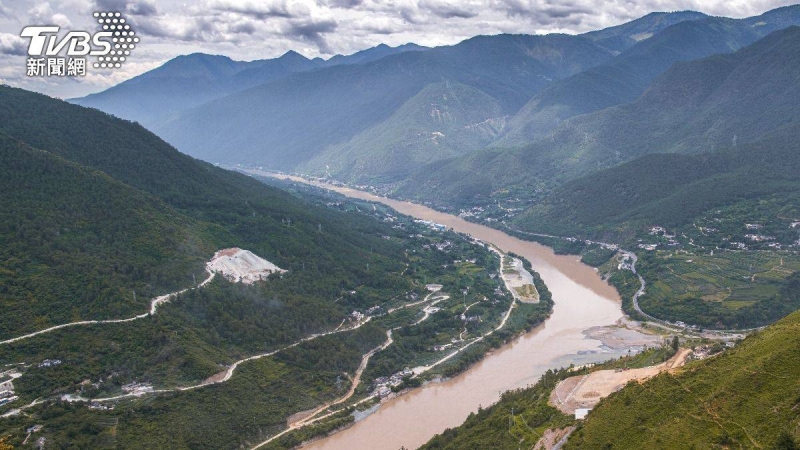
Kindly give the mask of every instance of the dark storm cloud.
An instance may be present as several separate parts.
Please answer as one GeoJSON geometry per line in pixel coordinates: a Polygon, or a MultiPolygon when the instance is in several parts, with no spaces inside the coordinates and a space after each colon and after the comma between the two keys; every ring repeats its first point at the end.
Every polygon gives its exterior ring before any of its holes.
{"type": "Polygon", "coordinates": [[[356,8],[360,6],[364,3],[364,0],[329,0],[328,5],[332,7],[349,9],[356,8]]]}
{"type": "Polygon", "coordinates": [[[583,6],[575,5],[556,5],[554,6],[543,7],[540,11],[540,13],[554,19],[561,19],[576,15],[590,14],[591,10],[583,6]]]}
{"type": "Polygon", "coordinates": [[[98,11],[118,11],[133,15],[142,16],[154,16],[160,14],[153,0],[139,0],[135,1],[125,0],[95,0],[95,4],[98,11]]]}
{"type": "Polygon", "coordinates": [[[307,40],[315,43],[322,54],[333,54],[332,50],[323,34],[335,32],[339,24],[333,19],[314,20],[308,19],[306,20],[295,21],[290,24],[287,34],[294,37],[307,40]]]}
{"type": "Polygon", "coordinates": [[[207,4],[213,10],[223,12],[227,12],[241,14],[262,20],[273,17],[288,18],[295,17],[295,14],[291,11],[286,1],[270,1],[266,2],[250,1],[220,0],[213,0],[207,4]]]}
{"type": "Polygon", "coordinates": [[[593,11],[597,13],[597,8],[592,1],[586,1],[581,3],[570,1],[554,1],[536,2],[525,0],[492,0],[490,5],[506,12],[510,16],[525,16],[540,17],[545,19],[547,23],[552,22],[552,19],[563,19],[571,16],[591,14],[593,11]]]}
{"type": "Polygon", "coordinates": [[[432,0],[421,0],[419,4],[420,9],[428,11],[440,18],[471,18],[478,15],[478,10],[471,5],[456,1],[432,0]]]}

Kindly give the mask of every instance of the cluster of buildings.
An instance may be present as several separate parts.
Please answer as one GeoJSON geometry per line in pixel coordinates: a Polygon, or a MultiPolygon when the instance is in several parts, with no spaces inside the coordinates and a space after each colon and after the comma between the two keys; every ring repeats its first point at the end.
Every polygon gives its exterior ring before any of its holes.
{"type": "Polygon", "coordinates": [[[451,343],[439,345],[434,345],[431,350],[438,352],[446,350],[450,348],[455,344],[451,342],[451,343]]]}
{"type": "Polygon", "coordinates": [[[375,379],[373,383],[374,387],[374,394],[379,397],[384,398],[392,393],[392,388],[401,385],[405,378],[412,376],[414,371],[407,367],[400,371],[388,377],[380,377],[375,379]]]}
{"type": "Polygon", "coordinates": [[[19,398],[15,393],[12,379],[5,380],[7,381],[0,382],[0,406],[2,406],[12,402],[19,398]]]}
{"type": "Polygon", "coordinates": [[[153,386],[149,384],[145,383],[133,382],[122,386],[121,388],[124,392],[128,394],[139,395],[153,392],[153,386]]]}
{"type": "Polygon", "coordinates": [[[448,240],[431,244],[424,244],[422,247],[425,249],[429,250],[432,248],[436,248],[437,250],[445,252],[448,248],[452,246],[452,242],[448,240]]]}
{"type": "Polygon", "coordinates": [[[91,402],[88,406],[88,408],[98,410],[113,410],[115,406],[113,403],[112,403],[91,402]]]}
{"type": "Polygon", "coordinates": [[[746,234],[744,237],[753,242],[761,242],[774,240],[775,238],[771,236],[762,235],[758,234],[746,234]]]}
{"type": "Polygon", "coordinates": [[[480,217],[485,211],[483,207],[479,206],[475,206],[470,209],[464,209],[460,210],[458,216],[462,218],[473,217],[480,217]]]}
{"type": "Polygon", "coordinates": [[[350,313],[349,317],[354,321],[359,322],[363,320],[367,317],[377,315],[381,312],[381,305],[375,305],[375,306],[368,308],[365,313],[355,310],[350,313]]]}
{"type": "Polygon", "coordinates": [[[62,364],[62,361],[59,359],[46,359],[39,363],[38,366],[40,368],[47,368],[56,366],[62,364]]]}
{"type": "Polygon", "coordinates": [[[440,291],[443,287],[443,285],[439,284],[426,284],[426,289],[431,292],[436,292],[440,291]]]}
{"type": "Polygon", "coordinates": [[[621,271],[624,270],[632,270],[632,260],[628,254],[623,254],[623,255],[620,259],[617,269],[621,271]]]}
{"type": "Polygon", "coordinates": [[[432,222],[432,221],[425,220],[419,219],[415,219],[414,221],[415,223],[424,225],[429,227],[430,229],[438,231],[445,231],[449,228],[448,227],[442,224],[432,222]]]}

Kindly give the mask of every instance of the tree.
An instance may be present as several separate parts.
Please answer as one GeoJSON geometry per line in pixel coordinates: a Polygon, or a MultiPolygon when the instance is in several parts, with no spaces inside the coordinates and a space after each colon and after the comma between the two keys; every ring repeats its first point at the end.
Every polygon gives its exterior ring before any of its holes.
{"type": "Polygon", "coordinates": [[[782,432],[773,448],[776,450],[798,450],[798,446],[795,440],[792,435],[785,431],[782,432]]]}

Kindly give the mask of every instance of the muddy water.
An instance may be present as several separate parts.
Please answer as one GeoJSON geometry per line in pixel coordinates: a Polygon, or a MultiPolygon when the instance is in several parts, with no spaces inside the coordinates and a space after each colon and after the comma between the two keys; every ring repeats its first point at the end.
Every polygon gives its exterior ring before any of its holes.
{"type": "Polygon", "coordinates": [[[546,369],[610,359],[624,351],[602,351],[600,342],[586,337],[583,331],[591,327],[614,324],[622,315],[618,293],[598,276],[594,269],[581,263],[573,256],[557,256],[547,247],[515,238],[492,228],[468,222],[460,218],[419,205],[385,198],[346,188],[317,184],[351,197],[381,202],[404,214],[443,224],[495,245],[505,251],[512,251],[528,259],[552,292],[555,304],[552,316],[544,324],[490,355],[463,374],[441,383],[431,383],[410,393],[384,403],[378,411],[348,429],[303,448],[332,450],[416,448],[426,442],[434,435],[463,422],[469,413],[498,401],[500,392],[533,384],[546,369]]]}

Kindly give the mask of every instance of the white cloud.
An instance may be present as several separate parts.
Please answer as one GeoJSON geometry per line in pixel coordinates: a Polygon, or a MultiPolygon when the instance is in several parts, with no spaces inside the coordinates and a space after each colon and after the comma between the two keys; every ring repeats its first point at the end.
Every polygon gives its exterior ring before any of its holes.
{"type": "MultiPolygon", "coordinates": [[[[277,57],[291,48],[310,57],[335,53],[349,54],[382,43],[394,46],[412,42],[428,46],[452,44],[478,34],[567,32],[578,33],[619,24],[654,11],[697,10],[713,15],[736,17],[751,16],[798,0],[200,0],[192,2],[184,0],[0,0],[0,62],[23,73],[26,44],[16,36],[23,26],[34,23],[81,27],[91,26],[91,12],[97,10],[119,10],[124,12],[142,39],[125,70],[107,74],[95,74],[80,81],[69,80],[40,82],[43,91],[66,96],[82,95],[154,65],[174,56],[200,51],[227,55],[242,60],[277,57]]],[[[22,79],[25,86],[37,85],[37,81],[22,79]]],[[[3,73],[3,79],[13,81],[13,76],[3,73]]]]}
{"type": "Polygon", "coordinates": [[[27,55],[28,44],[25,39],[13,34],[7,33],[0,33],[0,54],[13,55],[27,55]]]}
{"type": "Polygon", "coordinates": [[[0,1],[0,17],[3,17],[12,20],[16,20],[16,16],[15,15],[9,7],[5,6],[4,6],[2,1],[0,1]]]}

